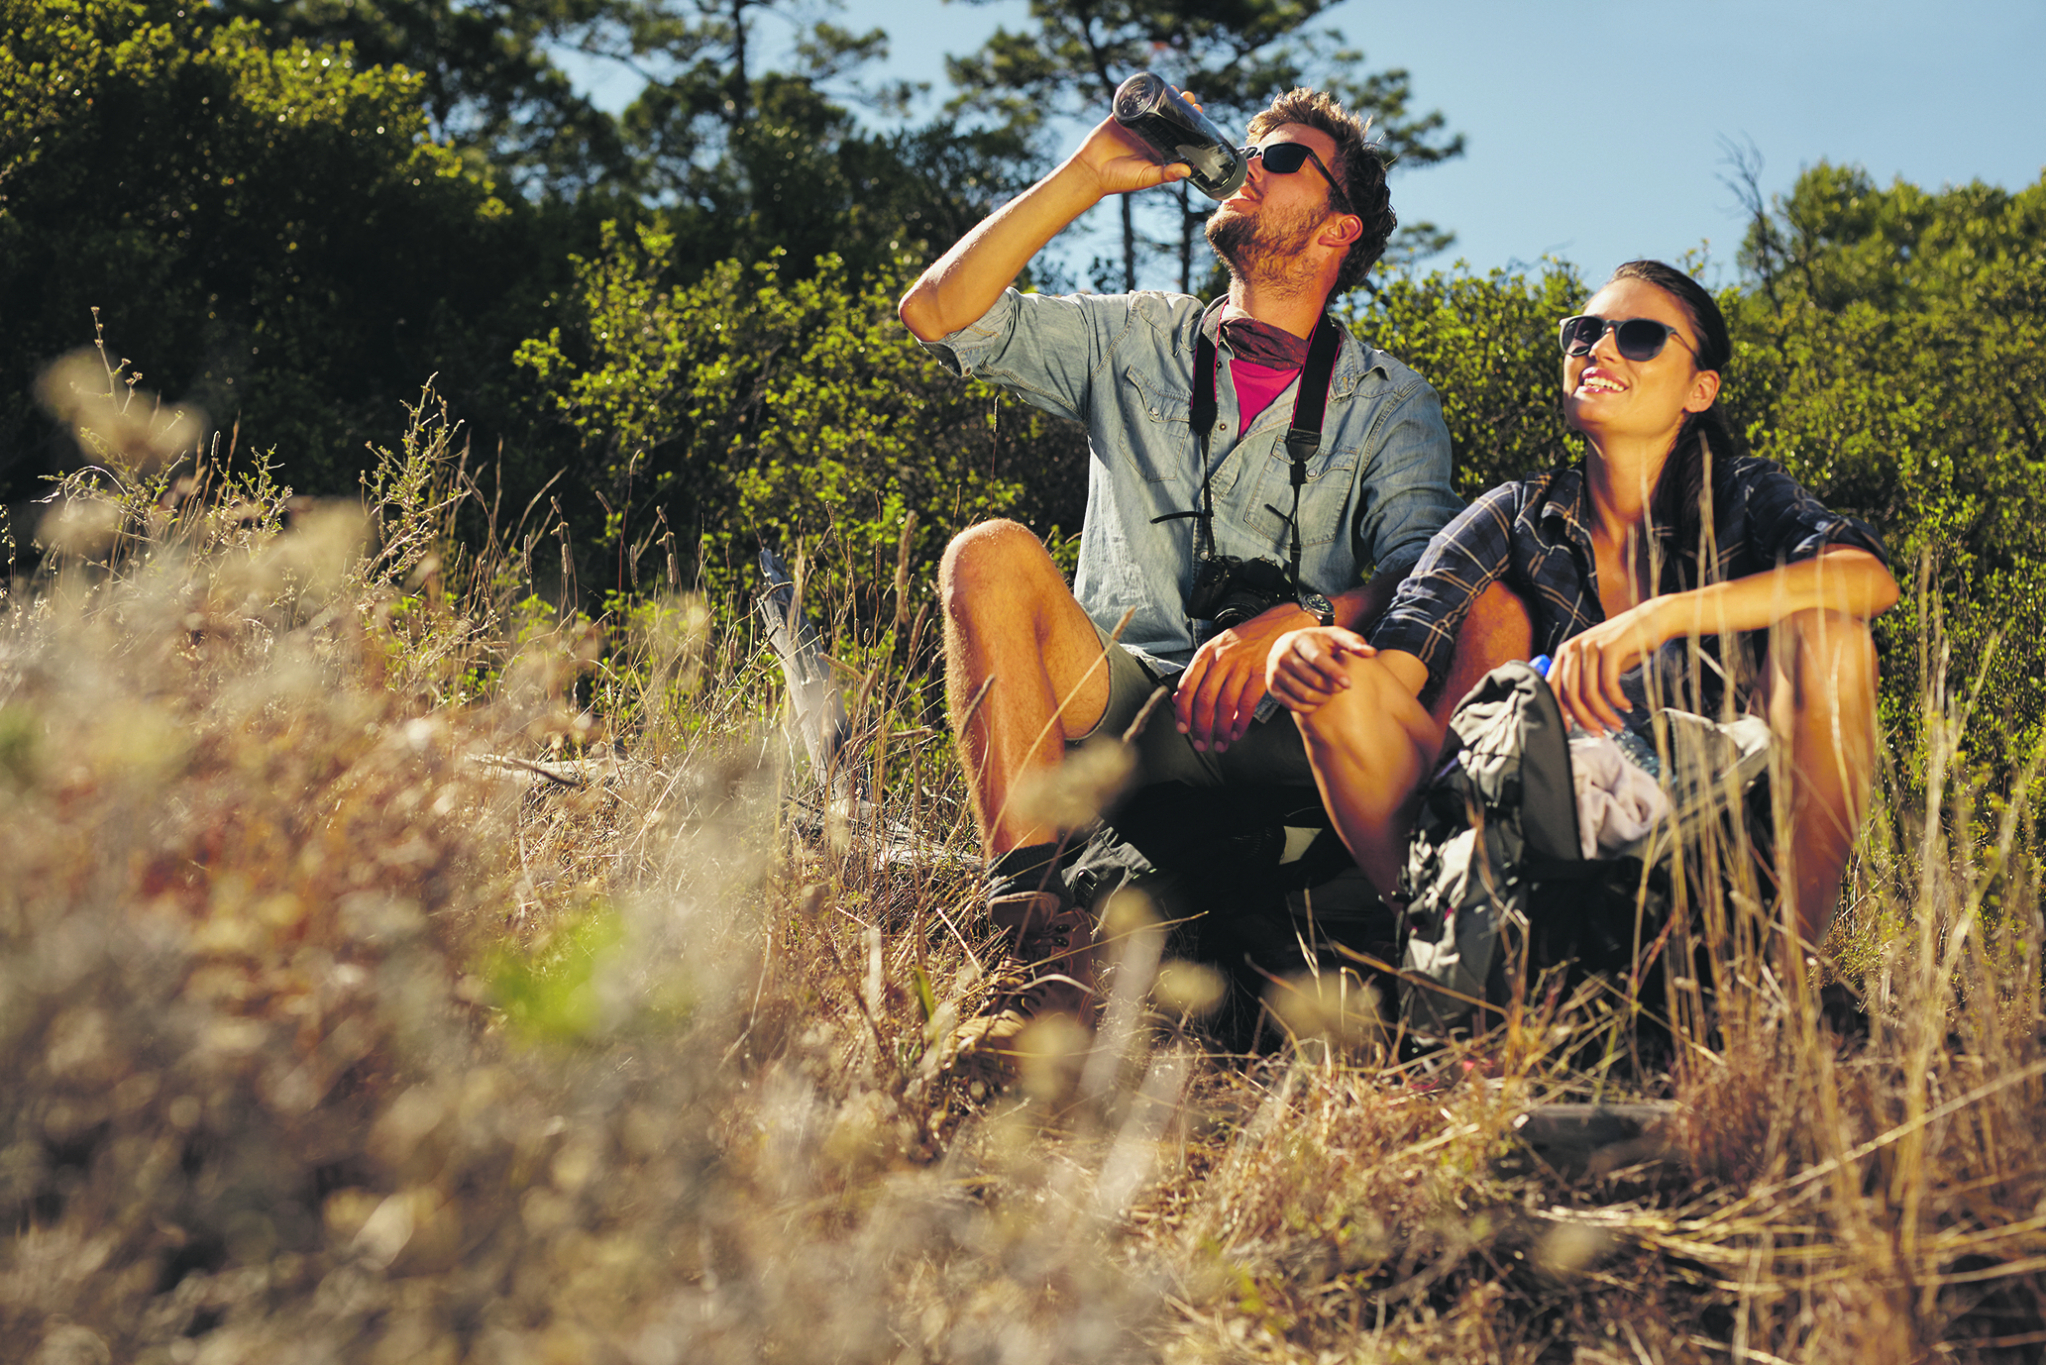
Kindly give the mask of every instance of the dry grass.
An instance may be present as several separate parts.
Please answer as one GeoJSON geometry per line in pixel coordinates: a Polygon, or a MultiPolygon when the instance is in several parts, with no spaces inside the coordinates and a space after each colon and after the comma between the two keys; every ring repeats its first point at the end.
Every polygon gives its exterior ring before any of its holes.
{"type": "MultiPolygon", "coordinates": [[[[1092,1042],[1051,1037],[1015,1092],[975,1106],[935,1082],[935,1048],[977,1000],[978,926],[960,789],[913,686],[871,645],[840,639],[874,789],[938,854],[891,866],[857,813],[807,830],[785,798],[808,791],[770,724],[773,682],[743,613],[650,588],[630,620],[600,631],[533,585],[552,528],[494,523],[488,549],[458,553],[455,513],[483,506],[442,414],[430,406],[359,508],[292,507],[259,479],[80,478],[36,580],[14,584],[0,620],[0,868],[0,1357],[39,1360],[1088,1361],[2034,1359],[2046,1345],[2046,1049],[2041,1048],[2036,838],[2023,800],[1981,818],[1952,764],[1961,698],[1930,697],[1930,807],[1879,814],[1835,953],[1869,999],[1866,1039],[1837,1039],[1808,980],[1781,978],[1765,951],[1725,950],[1732,1008],[1687,1041],[1667,1079],[1587,1074],[1582,1020],[1539,998],[1485,1044],[1479,1078],[1440,1088],[1313,1039],[1261,1059],[1216,1057],[1159,1003],[1159,930],[1126,909],[1107,1023],[1092,1042]],[[1649,1090],[1680,1105],[1667,1159],[1570,1179],[1529,1160],[1512,1125],[1537,1100],[1649,1090]]],[[[1738,903],[1718,909],[1735,945],[1767,943],[1738,903]]]]}

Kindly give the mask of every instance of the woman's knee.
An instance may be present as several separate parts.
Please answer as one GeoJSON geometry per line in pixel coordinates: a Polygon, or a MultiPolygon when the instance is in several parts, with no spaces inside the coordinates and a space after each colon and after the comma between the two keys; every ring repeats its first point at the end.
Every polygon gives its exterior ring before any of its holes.
{"type": "Polygon", "coordinates": [[[1503,582],[1495,581],[1482,591],[1473,603],[1458,637],[1457,650],[1460,656],[1467,649],[1484,656],[1486,671],[1508,660],[1528,658],[1532,652],[1533,630],[1532,612],[1527,600],[1503,582]]]}
{"type": "Polygon", "coordinates": [[[1800,710],[1825,699],[1838,704],[1872,706],[1877,684],[1877,661],[1870,623],[1854,615],[1812,608],[1786,616],[1775,628],[1771,654],[1782,658],[1800,710]]]}
{"type": "Polygon", "coordinates": [[[1396,738],[1418,741],[1433,727],[1427,712],[1399,677],[1379,659],[1346,657],[1342,661],[1342,675],[1346,684],[1315,711],[1298,714],[1302,734],[1311,742],[1332,742],[1367,748],[1396,738]]]}
{"type": "Polygon", "coordinates": [[[1492,669],[1509,660],[1529,658],[1533,652],[1533,620],[1528,601],[1503,582],[1494,581],[1477,597],[1459,630],[1451,660],[1432,709],[1438,721],[1445,723],[1459,701],[1492,669]]]}

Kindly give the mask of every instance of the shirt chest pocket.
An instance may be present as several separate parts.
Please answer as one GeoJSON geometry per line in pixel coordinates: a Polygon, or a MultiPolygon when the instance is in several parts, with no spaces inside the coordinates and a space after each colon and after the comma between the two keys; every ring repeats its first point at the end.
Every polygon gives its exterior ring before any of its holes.
{"type": "Polygon", "coordinates": [[[1122,432],[1119,455],[1147,484],[1191,483],[1196,468],[1195,443],[1192,429],[1190,392],[1133,369],[1126,370],[1118,387],[1122,432]]]}
{"type": "MultiPolygon", "coordinates": [[[[1307,462],[1307,478],[1299,490],[1298,512],[1302,547],[1325,545],[1346,536],[1352,513],[1351,498],[1361,448],[1354,440],[1330,446],[1332,433],[1325,431],[1321,449],[1307,462]]],[[[1294,513],[1291,458],[1285,446],[1282,428],[1265,456],[1244,510],[1245,523],[1256,535],[1269,539],[1274,546],[1290,546],[1290,519],[1294,513]]]]}

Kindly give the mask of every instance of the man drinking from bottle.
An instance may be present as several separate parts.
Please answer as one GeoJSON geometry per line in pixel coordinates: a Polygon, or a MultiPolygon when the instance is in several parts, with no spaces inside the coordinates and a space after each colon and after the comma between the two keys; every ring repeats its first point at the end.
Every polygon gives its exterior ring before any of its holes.
{"type": "Polygon", "coordinates": [[[1123,737],[1160,685],[1172,691],[1132,737],[1138,784],[1182,783],[1197,789],[1313,783],[1296,727],[1265,693],[1266,658],[1278,637],[1316,621],[1362,629],[1380,613],[1433,534],[1461,509],[1450,489],[1450,444],[1435,391],[1396,358],[1359,342],[1326,311],[1377,262],[1395,225],[1383,165],[1362,124],[1326,93],[1292,90],[1251,121],[1248,176],[1209,218],[1206,236],[1231,276],[1228,295],[1206,306],[1191,296],[1153,292],[1055,297],[1017,292],[1010,282],[1053,237],[1103,198],[1172,183],[1188,175],[1112,119],[1102,121],[1057,169],[981,223],[926,270],[901,300],[908,329],[950,365],[1088,428],[1089,490],[1076,577],[1070,589],[1035,534],[1013,521],[984,521],[954,538],[941,565],[950,705],[989,862],[989,912],[1007,951],[987,1012],[961,1030],[960,1056],[1000,1072],[1018,1032],[1051,1010],[1087,1017],[1093,1002],[1092,921],[1061,875],[1074,832],[1041,823],[1011,797],[1093,736],[1123,737]]]}

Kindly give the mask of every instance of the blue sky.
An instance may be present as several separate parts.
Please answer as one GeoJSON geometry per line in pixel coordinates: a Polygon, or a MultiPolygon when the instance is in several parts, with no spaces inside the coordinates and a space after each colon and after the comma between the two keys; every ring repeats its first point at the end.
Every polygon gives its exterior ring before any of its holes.
{"type": "MultiPolygon", "coordinates": [[[[1882,184],[1898,176],[1929,188],[1978,179],[2014,189],[2036,182],[2046,166],[2046,0],[1969,0],[1938,7],[1898,0],[1699,0],[1691,4],[1564,5],[1528,0],[1446,0],[1403,6],[1345,0],[1315,26],[1339,28],[1372,68],[1407,67],[1418,108],[1439,108],[1468,141],[1462,160],[1394,176],[1394,207],[1406,221],[1428,220],[1458,232],[1457,245],[1435,265],[1461,258],[1480,270],[1561,255],[1595,278],[1628,257],[1705,253],[1708,281],[1729,283],[1743,222],[1726,186],[1723,139],[1752,143],[1764,158],[1763,189],[1785,192],[1801,167],[1823,160],[1862,165],[1882,184]]],[[[885,28],[893,50],[882,74],[932,82],[926,118],[945,92],[942,55],[969,51],[998,25],[1027,26],[1026,0],[974,5],[944,0],[847,0],[833,21],[857,30],[885,28]]],[[[1053,247],[1079,263],[1109,244],[1077,233],[1053,247]]],[[[765,19],[759,36],[771,44],[773,19],[765,19]]]]}

